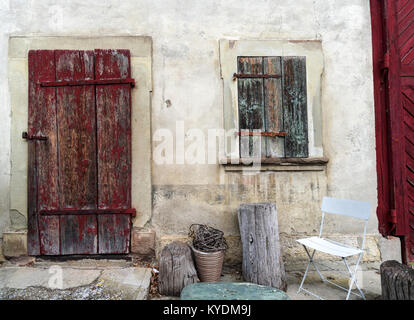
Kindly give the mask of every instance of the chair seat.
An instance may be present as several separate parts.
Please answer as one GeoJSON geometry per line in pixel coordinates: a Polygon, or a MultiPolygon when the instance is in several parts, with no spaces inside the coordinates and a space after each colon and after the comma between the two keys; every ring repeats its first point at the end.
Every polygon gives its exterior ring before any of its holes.
{"type": "Polygon", "coordinates": [[[341,257],[347,257],[359,254],[364,251],[360,249],[351,247],[344,246],[322,238],[314,236],[316,237],[303,238],[296,241],[307,247],[329,254],[341,257]]]}

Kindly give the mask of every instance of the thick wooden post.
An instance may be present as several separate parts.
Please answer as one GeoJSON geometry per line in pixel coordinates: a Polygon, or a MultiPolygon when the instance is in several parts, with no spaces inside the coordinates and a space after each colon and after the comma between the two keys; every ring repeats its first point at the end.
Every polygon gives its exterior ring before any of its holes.
{"type": "Polygon", "coordinates": [[[164,247],[161,253],[159,263],[159,291],[161,295],[180,296],[182,289],[189,284],[194,283],[198,281],[197,273],[194,264],[190,247],[187,244],[178,242],[172,242],[164,247]]]}
{"type": "Polygon", "coordinates": [[[271,286],[282,290],[286,290],[286,278],[284,266],[282,259],[279,238],[277,214],[275,203],[250,203],[240,205],[238,209],[238,215],[241,238],[243,250],[243,257],[242,268],[243,276],[246,281],[262,285],[271,286]]]}
{"type": "Polygon", "coordinates": [[[414,300],[414,269],[406,265],[400,263],[394,260],[390,260],[382,263],[380,267],[381,278],[382,296],[382,300],[414,300]]]}

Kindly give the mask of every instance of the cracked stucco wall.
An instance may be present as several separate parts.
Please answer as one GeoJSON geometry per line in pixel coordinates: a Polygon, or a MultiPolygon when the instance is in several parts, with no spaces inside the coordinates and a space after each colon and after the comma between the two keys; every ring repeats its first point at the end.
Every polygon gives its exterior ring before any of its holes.
{"type": "MultiPolygon", "coordinates": [[[[141,221],[136,225],[154,227],[162,243],[162,237],[185,235],[188,223],[195,221],[208,222],[223,229],[229,236],[238,236],[234,209],[240,201],[272,200],[277,202],[281,231],[289,236],[312,232],[319,222],[320,213],[318,208],[323,195],[369,201],[376,207],[375,149],[369,0],[272,0],[230,0],[226,1],[178,0],[173,1],[153,0],[99,0],[66,2],[54,0],[0,0],[0,147],[0,234],[10,225],[10,181],[11,119],[7,70],[8,41],[10,36],[77,36],[131,35],[151,37],[153,44],[152,59],[153,90],[151,98],[151,125],[152,135],[157,129],[166,128],[175,131],[177,121],[184,121],[185,129],[196,128],[204,130],[223,127],[223,84],[220,76],[219,39],[248,40],[319,40],[323,54],[324,72],[320,80],[321,110],[312,110],[312,115],[323,127],[314,134],[315,143],[322,145],[323,153],[330,161],[325,170],[313,172],[273,172],[244,177],[235,173],[226,173],[220,165],[158,165],[152,162],[152,217],[141,221]],[[240,192],[232,193],[237,184],[240,192]]],[[[340,224],[342,234],[356,234],[358,230],[352,223],[331,224],[331,231],[340,224]]],[[[377,237],[377,222],[374,210],[367,230],[373,238],[377,237]]]]}

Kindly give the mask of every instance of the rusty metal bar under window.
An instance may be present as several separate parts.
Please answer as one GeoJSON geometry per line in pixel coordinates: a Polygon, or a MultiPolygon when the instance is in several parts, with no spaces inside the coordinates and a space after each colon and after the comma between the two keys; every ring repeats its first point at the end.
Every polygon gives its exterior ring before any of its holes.
{"type": "Polygon", "coordinates": [[[262,136],[273,137],[280,136],[278,137],[283,137],[287,135],[287,132],[282,131],[282,132],[261,132],[247,131],[248,130],[244,131],[237,132],[237,135],[244,136],[262,136]]]}
{"type": "Polygon", "coordinates": [[[248,74],[238,73],[234,73],[233,75],[233,79],[240,78],[280,78],[281,76],[282,75],[270,74],[248,74]]]}

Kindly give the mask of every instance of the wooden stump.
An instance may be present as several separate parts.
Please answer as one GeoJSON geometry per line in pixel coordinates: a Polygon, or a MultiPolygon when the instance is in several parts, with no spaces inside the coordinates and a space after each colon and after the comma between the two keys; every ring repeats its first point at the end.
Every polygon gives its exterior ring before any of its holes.
{"type": "Polygon", "coordinates": [[[414,300],[414,269],[406,265],[400,263],[394,260],[390,260],[382,263],[380,267],[381,278],[382,296],[382,300],[414,300]]]}
{"type": "Polygon", "coordinates": [[[282,259],[279,238],[277,214],[275,203],[249,203],[240,205],[238,209],[238,217],[242,244],[243,254],[242,270],[245,281],[277,288],[286,291],[286,278],[284,266],[282,259]]]}
{"type": "Polygon", "coordinates": [[[172,242],[164,247],[161,253],[159,263],[159,291],[161,295],[180,296],[181,290],[187,285],[198,281],[197,273],[193,261],[191,249],[187,244],[179,242],[172,242]]]}

